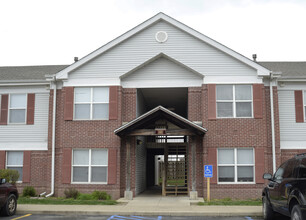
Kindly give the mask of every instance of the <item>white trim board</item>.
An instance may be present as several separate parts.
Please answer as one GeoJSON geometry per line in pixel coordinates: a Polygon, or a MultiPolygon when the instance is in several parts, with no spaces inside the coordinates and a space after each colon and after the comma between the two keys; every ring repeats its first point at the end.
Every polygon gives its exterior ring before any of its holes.
{"type": "Polygon", "coordinates": [[[5,143],[0,143],[0,150],[11,151],[24,151],[26,150],[37,151],[41,150],[42,151],[48,150],[48,143],[46,142],[24,142],[20,143],[12,142],[8,143],[3,142],[5,143]]]}

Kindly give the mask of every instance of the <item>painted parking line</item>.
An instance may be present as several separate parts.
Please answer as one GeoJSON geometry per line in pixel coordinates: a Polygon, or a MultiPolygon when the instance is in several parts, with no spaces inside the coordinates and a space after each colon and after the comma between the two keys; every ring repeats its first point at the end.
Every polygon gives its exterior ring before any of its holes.
{"type": "Polygon", "coordinates": [[[26,215],[15,218],[14,218],[10,220],[15,220],[28,217],[32,215],[33,214],[26,214],[26,215]]]}
{"type": "Polygon", "coordinates": [[[250,217],[244,217],[248,220],[254,220],[250,217]]]}
{"type": "Polygon", "coordinates": [[[108,220],[162,220],[162,216],[158,216],[157,218],[146,217],[138,216],[122,216],[114,215],[107,219],[108,220]]]}

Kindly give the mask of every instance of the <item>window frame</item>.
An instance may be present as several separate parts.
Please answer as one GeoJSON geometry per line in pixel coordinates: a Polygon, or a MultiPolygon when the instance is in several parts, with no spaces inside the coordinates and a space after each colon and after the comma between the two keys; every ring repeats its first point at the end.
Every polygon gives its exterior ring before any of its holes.
{"type": "Polygon", "coordinates": [[[7,123],[13,125],[23,125],[27,124],[27,112],[28,94],[26,93],[10,93],[8,97],[8,108],[7,119],[7,123]],[[26,105],[25,108],[11,108],[11,96],[14,95],[25,95],[26,99],[25,97],[25,101],[26,105]],[[25,111],[25,121],[21,123],[18,123],[10,122],[10,118],[11,110],[22,110],[24,109],[25,111]]]}
{"type": "Polygon", "coordinates": [[[105,150],[106,152],[107,158],[107,162],[109,158],[108,159],[109,150],[106,148],[94,148],[90,149],[78,148],[79,149],[74,149],[72,150],[71,169],[71,184],[100,184],[107,185],[108,183],[108,162],[107,165],[92,165],[92,150],[105,150]],[[106,182],[91,182],[92,174],[92,167],[106,167],[107,172],[106,173],[106,182]],[[74,167],[88,167],[88,173],[87,182],[75,182],[73,181],[74,167]],[[74,165],[74,151],[88,151],[89,153],[89,158],[88,165],[74,165]]]}
{"type": "Polygon", "coordinates": [[[217,151],[217,183],[220,184],[254,184],[256,183],[255,176],[256,178],[255,170],[256,172],[255,165],[255,149],[251,147],[246,147],[248,148],[218,148],[217,151]],[[238,179],[238,167],[249,167],[252,166],[253,168],[253,181],[251,182],[239,182],[238,179]],[[220,182],[219,179],[219,167],[234,167],[234,181],[232,182],[220,182]],[[237,152],[241,149],[241,150],[245,149],[252,150],[253,158],[253,164],[238,164],[237,161],[238,156],[237,152]],[[234,164],[219,164],[219,150],[234,150],[234,164]]]}
{"type": "MultiPolygon", "coordinates": [[[[10,167],[15,168],[21,168],[23,169],[24,162],[23,160],[22,162],[22,165],[8,165],[8,156],[9,152],[22,152],[22,161],[24,156],[24,152],[22,151],[8,151],[6,152],[5,165],[5,169],[10,169],[10,167]]],[[[17,180],[16,183],[22,183],[23,175],[21,179],[22,180],[17,180]]]]}
{"type": "Polygon", "coordinates": [[[216,87],[216,118],[254,118],[253,101],[253,88],[252,84],[217,84],[216,87]],[[233,99],[231,100],[218,100],[217,97],[217,87],[223,85],[231,85],[233,90],[233,99]],[[249,100],[236,100],[236,86],[240,86],[241,85],[247,85],[251,87],[251,99],[249,100]],[[231,117],[222,117],[218,116],[218,102],[227,103],[231,103],[233,104],[232,108],[233,112],[233,116],[231,117]],[[251,116],[247,117],[246,116],[242,117],[237,117],[237,111],[236,104],[239,103],[248,103],[250,102],[251,104],[251,116]]]}
{"type": "Polygon", "coordinates": [[[99,86],[95,87],[76,87],[74,88],[73,111],[73,120],[79,121],[90,120],[109,120],[109,111],[108,113],[108,117],[106,118],[93,118],[93,105],[96,104],[108,104],[108,109],[109,107],[109,102],[110,104],[109,97],[109,93],[108,96],[108,102],[95,102],[93,101],[94,95],[94,88],[108,88],[108,92],[110,92],[109,86],[99,86]],[[75,115],[75,110],[76,110],[75,106],[78,104],[79,105],[85,104],[83,105],[90,105],[90,113],[89,118],[83,119],[77,119],[75,115]],[[75,89],[77,89],[78,88],[89,88],[90,90],[90,101],[88,102],[76,102],[76,96],[75,89]]]}

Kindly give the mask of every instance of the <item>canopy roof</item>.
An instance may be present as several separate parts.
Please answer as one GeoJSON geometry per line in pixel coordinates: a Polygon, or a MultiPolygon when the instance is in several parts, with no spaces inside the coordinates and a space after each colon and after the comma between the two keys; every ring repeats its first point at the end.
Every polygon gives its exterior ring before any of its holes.
{"type": "Polygon", "coordinates": [[[156,134],[155,130],[156,128],[151,126],[160,120],[165,120],[175,125],[181,129],[167,129],[163,135],[196,135],[203,136],[207,131],[206,129],[187,119],[167,109],[162,106],[158,106],[151,110],[117,129],[114,131],[116,135],[121,136],[130,136],[143,135],[147,136],[154,135],[159,135],[161,134],[156,134]]]}

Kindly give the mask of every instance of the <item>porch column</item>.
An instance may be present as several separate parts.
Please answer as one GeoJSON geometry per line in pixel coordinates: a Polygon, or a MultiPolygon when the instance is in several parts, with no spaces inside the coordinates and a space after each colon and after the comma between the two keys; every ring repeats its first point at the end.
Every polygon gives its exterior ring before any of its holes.
{"type": "Polygon", "coordinates": [[[127,137],[126,140],[126,167],[127,171],[126,176],[126,189],[124,194],[124,198],[127,200],[132,200],[133,198],[133,192],[131,190],[131,137],[127,137]]]}
{"type": "Polygon", "coordinates": [[[194,135],[191,139],[191,145],[192,161],[192,191],[190,193],[190,200],[197,200],[198,198],[198,194],[196,190],[196,140],[197,140],[195,136],[194,135]]]}

